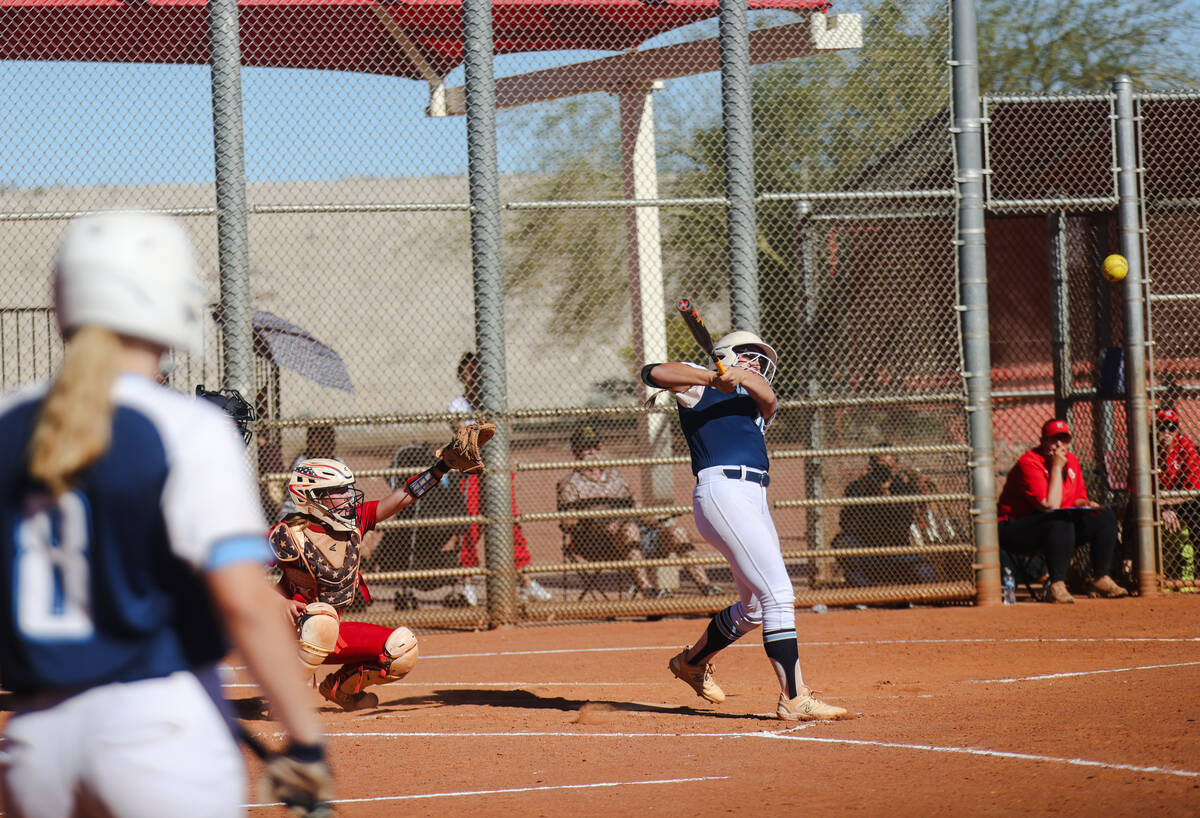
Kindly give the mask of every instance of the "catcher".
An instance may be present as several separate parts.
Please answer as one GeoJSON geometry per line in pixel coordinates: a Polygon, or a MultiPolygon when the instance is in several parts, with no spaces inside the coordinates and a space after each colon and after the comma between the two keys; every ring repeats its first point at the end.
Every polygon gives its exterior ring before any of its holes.
{"type": "Polygon", "coordinates": [[[414,502],[453,468],[471,475],[483,471],[480,447],[494,434],[495,424],[485,423],[457,429],[450,444],[439,452],[439,461],[385,498],[364,503],[351,469],[337,459],[306,459],[295,465],[286,490],[297,509],[270,530],[269,540],[282,576],[278,588],[288,600],[288,611],[299,635],[299,658],[310,680],[322,664],[343,665],[320,682],[319,691],[323,697],[349,711],[377,706],[379,698],[365,688],[402,679],[418,661],[417,637],[406,626],[393,629],[371,623],[342,621],[342,613],[361,589],[365,600],[371,601],[359,574],[360,548],[364,534],[414,502]]]}

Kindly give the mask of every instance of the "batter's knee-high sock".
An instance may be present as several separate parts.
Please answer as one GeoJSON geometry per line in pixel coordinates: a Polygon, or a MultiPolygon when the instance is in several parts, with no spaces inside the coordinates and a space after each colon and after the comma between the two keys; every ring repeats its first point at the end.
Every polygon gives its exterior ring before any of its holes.
{"type": "Polygon", "coordinates": [[[711,656],[728,646],[744,635],[745,631],[740,631],[735,624],[734,607],[740,603],[722,610],[713,616],[703,636],[691,649],[691,655],[687,657],[688,663],[694,665],[703,663],[711,656]]]}
{"type": "Polygon", "coordinates": [[[798,648],[796,632],[792,630],[763,631],[763,635],[765,652],[774,667],[779,679],[781,689],[787,693],[788,698],[795,698],[803,684],[799,663],[798,648]]]}

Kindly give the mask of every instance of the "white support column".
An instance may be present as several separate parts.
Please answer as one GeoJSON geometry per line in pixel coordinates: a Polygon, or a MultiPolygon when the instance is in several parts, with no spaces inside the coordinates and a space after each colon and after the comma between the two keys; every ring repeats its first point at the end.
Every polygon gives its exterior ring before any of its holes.
{"type": "MultiPolygon", "coordinates": [[[[664,294],[659,207],[644,206],[627,208],[627,265],[629,270],[635,367],[638,372],[645,364],[665,361],[667,354],[666,323],[666,299],[664,294]]],[[[650,81],[619,92],[619,100],[624,198],[635,200],[653,200],[658,198],[653,111],[653,92],[662,88],[662,81],[650,81]]],[[[669,416],[654,414],[647,416],[640,435],[647,451],[654,457],[670,457],[669,416]]],[[[653,467],[644,472],[644,496],[656,503],[671,504],[674,489],[671,465],[653,467]]],[[[646,387],[638,379],[638,399],[646,399],[646,387]]]]}

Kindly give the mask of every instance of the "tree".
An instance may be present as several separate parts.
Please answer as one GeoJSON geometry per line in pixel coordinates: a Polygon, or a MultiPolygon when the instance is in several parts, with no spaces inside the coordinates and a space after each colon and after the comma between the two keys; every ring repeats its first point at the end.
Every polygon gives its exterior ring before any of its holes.
{"type": "MultiPolygon", "coordinates": [[[[752,77],[756,183],[760,193],[857,190],[866,171],[888,160],[898,173],[916,168],[948,168],[949,43],[947,6],[940,0],[877,0],[865,10],[864,46],[857,52],[798,60],[757,68],[752,77]]],[[[1196,84],[1198,77],[1188,51],[1186,0],[978,0],[981,89],[985,92],[1100,92],[1120,73],[1130,73],[1139,84],[1196,84]]],[[[558,316],[553,330],[565,339],[582,339],[598,329],[610,329],[628,301],[624,215],[620,210],[579,209],[523,212],[509,235],[508,287],[550,293],[558,316]]],[[[546,155],[545,176],[530,193],[539,198],[574,200],[619,197],[621,188],[612,101],[561,104],[539,133],[570,135],[546,155]]],[[[702,303],[723,297],[727,282],[725,210],[713,207],[664,209],[664,265],[669,287],[702,303]]],[[[763,333],[794,349],[802,344],[795,315],[796,294],[802,291],[795,207],[792,202],[767,202],[758,209],[758,253],[763,333]]],[[[659,164],[672,170],[660,178],[660,194],[669,197],[720,197],[724,191],[724,156],[718,109],[694,113],[690,132],[660,139],[659,164]]],[[[801,388],[802,372],[784,367],[779,378],[786,392],[801,388]]],[[[832,303],[817,321],[832,321],[840,304],[832,303]]],[[[850,333],[851,327],[822,324],[831,332],[850,333]]],[[[872,183],[886,186],[887,179],[876,176],[872,183]]],[[[946,172],[938,187],[951,186],[946,172]]]]}

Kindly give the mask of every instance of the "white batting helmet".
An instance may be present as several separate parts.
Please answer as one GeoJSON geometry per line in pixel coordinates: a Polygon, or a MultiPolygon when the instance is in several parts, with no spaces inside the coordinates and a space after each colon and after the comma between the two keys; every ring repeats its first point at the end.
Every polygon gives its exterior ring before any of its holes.
{"type": "Polygon", "coordinates": [[[75,218],[64,231],[55,259],[55,306],[60,327],[64,332],[86,325],[102,326],[115,332],[198,354],[202,351],[204,298],[191,242],[178,222],[166,216],[134,211],[111,211],[75,218]]]}
{"type": "Polygon", "coordinates": [[[748,354],[759,359],[760,373],[770,383],[773,379],[776,370],[777,354],[774,349],[754,333],[739,330],[729,333],[718,340],[714,345],[714,353],[726,368],[738,365],[739,355],[748,354]]]}
{"type": "Polygon", "coordinates": [[[305,459],[294,466],[287,489],[299,513],[314,517],[338,531],[353,531],[357,524],[358,512],[364,496],[363,492],[355,488],[355,479],[351,470],[338,459],[305,459]]]}

